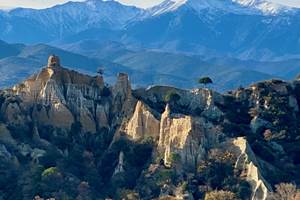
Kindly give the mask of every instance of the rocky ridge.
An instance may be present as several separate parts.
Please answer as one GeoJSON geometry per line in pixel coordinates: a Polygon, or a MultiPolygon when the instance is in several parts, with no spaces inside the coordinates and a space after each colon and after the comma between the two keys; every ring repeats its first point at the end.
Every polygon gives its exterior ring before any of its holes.
{"type": "MultiPolygon", "coordinates": [[[[213,183],[205,186],[207,170],[213,169],[212,164],[228,165],[230,176],[239,184],[244,181],[249,185],[250,192],[246,198],[237,192],[241,199],[266,199],[276,183],[288,181],[299,183],[300,178],[297,169],[299,162],[299,119],[300,81],[295,81],[290,83],[277,80],[267,81],[255,84],[249,88],[244,88],[225,94],[220,94],[207,89],[198,89],[189,91],[163,86],[156,86],[146,89],[132,90],[127,74],[120,73],[114,86],[105,85],[102,75],[93,77],[63,68],[58,59],[50,60],[47,67],[15,87],[1,91],[0,100],[1,115],[0,132],[0,157],[13,169],[27,172],[26,166],[33,162],[40,165],[49,152],[57,152],[53,163],[42,166],[55,167],[61,170],[69,168],[59,168],[64,159],[70,159],[75,146],[85,149],[80,155],[89,157],[89,171],[95,171],[102,183],[101,189],[96,189],[92,181],[87,182],[97,191],[94,195],[102,197],[113,195],[122,187],[136,191],[142,200],[170,196],[187,196],[191,199],[198,199],[206,192],[224,186],[217,186],[213,183]],[[180,98],[175,101],[167,101],[165,97],[167,93],[177,94],[180,98]],[[176,174],[165,180],[160,180],[167,174],[176,174]],[[187,182],[188,189],[182,189],[183,182],[187,182]],[[289,171],[284,170],[287,166],[289,171]],[[113,189],[111,193],[106,192],[113,189]],[[55,65],[50,64],[55,61],[55,65]],[[129,182],[133,178],[133,183],[129,182]],[[202,188],[207,188],[204,192],[202,188]]],[[[72,173],[79,182],[86,180],[86,175],[82,179],[71,171],[60,173],[66,183],[72,173]]],[[[53,192],[44,194],[49,197],[59,195],[53,192]]]]}

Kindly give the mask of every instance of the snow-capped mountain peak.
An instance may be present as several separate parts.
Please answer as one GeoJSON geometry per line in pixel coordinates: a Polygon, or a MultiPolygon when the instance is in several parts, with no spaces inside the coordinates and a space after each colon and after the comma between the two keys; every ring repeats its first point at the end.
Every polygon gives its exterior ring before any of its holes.
{"type": "Polygon", "coordinates": [[[158,15],[167,12],[173,11],[177,9],[187,3],[188,0],[165,0],[160,4],[149,9],[150,13],[152,13],[152,15],[158,15]]]}
{"type": "Polygon", "coordinates": [[[193,9],[199,12],[204,9],[211,9],[215,10],[216,9],[230,12],[239,13],[249,13],[247,14],[253,13],[267,15],[275,15],[281,12],[281,11],[285,11],[292,10],[292,8],[278,4],[270,2],[266,0],[166,0],[158,5],[150,9],[153,15],[158,15],[176,10],[182,7],[188,7],[193,9]]]}
{"type": "Polygon", "coordinates": [[[248,8],[256,9],[260,11],[265,14],[276,14],[280,12],[280,11],[292,9],[288,7],[278,4],[264,0],[232,0],[232,2],[236,3],[243,7],[248,8]]]}

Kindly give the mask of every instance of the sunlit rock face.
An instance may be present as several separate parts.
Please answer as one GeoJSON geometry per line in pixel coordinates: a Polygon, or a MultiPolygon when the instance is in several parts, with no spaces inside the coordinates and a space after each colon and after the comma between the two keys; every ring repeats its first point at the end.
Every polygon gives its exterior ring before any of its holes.
{"type": "Polygon", "coordinates": [[[151,137],[156,140],[159,138],[160,126],[160,121],[154,117],[149,108],[144,104],[140,101],[138,101],[137,105],[136,103],[135,111],[127,126],[125,131],[132,139],[137,140],[146,139],[147,137],[151,137]]]}
{"type": "MultiPolygon", "coordinates": [[[[132,89],[128,75],[123,73],[118,74],[116,85],[110,86],[105,84],[102,76],[88,76],[62,67],[58,57],[52,56],[49,60],[48,66],[22,83],[10,89],[0,91],[0,142],[6,145],[0,147],[0,154],[17,168],[20,160],[10,151],[12,146],[21,155],[28,158],[32,163],[39,163],[46,154],[49,149],[53,147],[61,157],[70,155],[68,149],[61,150],[53,144],[50,137],[60,134],[68,141],[70,135],[77,133],[76,137],[70,137],[80,146],[83,141],[87,142],[88,151],[96,151],[98,168],[106,170],[103,178],[108,181],[119,180],[120,176],[130,177],[133,169],[135,178],[139,181],[151,179],[150,183],[156,183],[144,190],[144,195],[152,195],[151,190],[153,186],[157,194],[157,186],[160,182],[161,175],[168,176],[171,172],[177,173],[177,181],[203,185],[199,167],[208,166],[202,163],[212,163],[211,157],[216,149],[222,152],[229,152],[234,155],[232,165],[231,160],[225,163],[231,165],[233,172],[232,176],[240,181],[245,181],[251,185],[251,200],[266,200],[272,188],[280,179],[271,175],[283,173],[297,174],[299,161],[299,151],[297,147],[300,137],[299,132],[300,117],[299,119],[300,81],[288,82],[274,80],[257,83],[246,89],[239,89],[226,94],[220,94],[207,89],[184,90],[165,86],[154,86],[147,89],[132,89]],[[180,97],[175,101],[170,101],[165,97],[170,93],[176,94],[180,97]],[[49,128],[52,135],[45,135],[49,128]],[[96,141],[97,146],[88,145],[96,141]],[[23,131],[29,134],[22,137],[23,131]],[[285,172],[286,165],[290,171],[285,172]]],[[[183,195],[194,196],[178,185],[172,185],[168,181],[161,186],[160,195],[183,195]]],[[[84,152],[89,158],[93,157],[91,152],[84,152]]],[[[134,185],[137,192],[140,185],[134,185]]],[[[292,180],[291,175],[287,179],[292,180]]]]}
{"type": "MultiPolygon", "coordinates": [[[[143,101],[138,101],[131,117],[125,120],[125,125],[123,131],[132,139],[138,142],[146,138],[153,138],[157,146],[155,155],[163,159],[164,165],[169,167],[173,166],[174,160],[174,156],[180,159],[181,169],[195,170],[201,161],[205,160],[210,150],[221,146],[224,151],[229,151],[234,154],[236,159],[235,170],[242,171],[246,175],[245,179],[250,183],[252,190],[251,199],[266,199],[272,189],[269,184],[265,179],[262,170],[254,152],[245,138],[239,137],[235,139],[228,138],[224,132],[224,128],[219,121],[224,119],[227,124],[226,114],[221,110],[228,106],[224,97],[216,93],[209,92],[208,90],[197,90],[190,92],[172,89],[182,96],[177,105],[179,108],[182,104],[191,111],[201,108],[202,113],[196,115],[192,112],[187,114],[173,112],[171,107],[167,104],[162,112],[159,106],[157,111],[153,106],[152,103],[160,104],[163,100],[163,94],[167,92],[170,88],[160,87],[155,87],[143,92],[138,90],[139,95],[144,97],[143,101]],[[189,103],[188,98],[195,103],[189,103]],[[152,106],[150,109],[149,102],[152,106]]],[[[244,90],[244,93],[237,94],[239,99],[247,99],[247,107],[255,106],[258,97],[260,98],[256,92],[252,93],[244,90]],[[249,103],[248,99],[252,100],[249,103]]],[[[262,124],[255,116],[249,122],[249,131],[255,132],[270,122],[266,121],[262,124]]],[[[298,103],[295,103],[295,97],[290,97],[290,105],[295,111],[298,103]]],[[[231,109],[241,109],[232,107],[231,109]]]]}
{"type": "Polygon", "coordinates": [[[183,166],[189,168],[196,169],[196,167],[205,155],[208,148],[217,142],[217,135],[221,133],[210,123],[206,123],[204,119],[202,118],[178,114],[172,114],[168,105],[165,111],[161,117],[160,131],[160,135],[158,145],[159,152],[163,155],[165,164],[170,166],[173,162],[172,157],[177,154],[180,156],[180,160],[183,166]]]}
{"type": "Polygon", "coordinates": [[[254,200],[259,199],[263,200],[267,199],[268,196],[270,191],[272,190],[269,184],[264,178],[261,173],[261,170],[259,164],[255,155],[251,147],[245,138],[240,137],[235,139],[230,140],[224,144],[224,149],[231,151],[235,156],[237,158],[235,166],[236,169],[242,171],[242,173],[246,174],[246,180],[251,184],[252,190],[252,194],[251,199],[254,200]]]}
{"type": "Polygon", "coordinates": [[[220,127],[214,125],[205,118],[218,120],[222,117],[223,113],[216,105],[215,107],[216,102],[221,104],[224,101],[221,95],[217,94],[205,89],[201,90],[188,91],[176,89],[175,88],[155,86],[144,91],[138,91],[138,95],[140,95],[144,101],[156,104],[160,104],[164,101],[164,97],[170,90],[177,93],[181,96],[177,106],[184,106],[186,110],[193,112],[198,112],[200,109],[202,113],[201,116],[194,116],[187,114],[173,113],[171,106],[167,104],[161,111],[161,113],[151,108],[141,101],[136,104],[135,110],[130,119],[125,122],[125,127],[123,131],[131,138],[135,140],[139,140],[147,138],[152,138],[157,144],[157,153],[164,161],[165,165],[170,166],[172,163],[172,156],[177,155],[179,156],[183,166],[194,169],[206,154],[207,150],[212,146],[218,142],[219,138],[222,134],[220,127]]]}
{"type": "Polygon", "coordinates": [[[61,66],[60,63],[60,58],[59,57],[55,55],[51,55],[50,57],[49,55],[48,62],[47,68],[48,66],[48,68],[55,67],[60,67],[61,66]]]}
{"type": "Polygon", "coordinates": [[[14,87],[9,93],[18,96],[21,100],[20,104],[12,103],[8,103],[2,108],[7,120],[19,124],[24,123],[28,120],[43,125],[50,125],[56,127],[70,130],[73,123],[79,121],[84,132],[88,132],[95,133],[100,128],[105,127],[109,127],[109,114],[113,106],[118,112],[122,108],[127,99],[131,96],[131,87],[127,75],[123,74],[118,77],[118,81],[112,91],[108,88],[106,90],[108,96],[104,98],[103,93],[105,87],[103,77],[99,76],[93,77],[81,74],[75,71],[64,68],[61,66],[59,57],[55,56],[49,56],[48,66],[22,83],[14,87]],[[20,110],[27,110],[31,108],[32,112],[24,117],[20,110]],[[14,114],[19,117],[13,121],[10,113],[14,114]],[[113,105],[112,107],[112,101],[114,101],[113,105]]]}
{"type": "Polygon", "coordinates": [[[203,118],[194,118],[190,116],[178,114],[171,114],[169,106],[166,106],[165,112],[157,119],[151,112],[151,109],[150,109],[140,101],[136,104],[135,111],[124,130],[131,139],[138,141],[149,138],[151,138],[158,143],[158,151],[164,159],[166,165],[171,165],[172,161],[171,158],[173,154],[177,154],[181,157],[182,164],[190,167],[195,168],[205,154],[207,148],[216,142],[218,133],[220,134],[217,129],[212,124],[208,123],[207,124],[203,118]]]}

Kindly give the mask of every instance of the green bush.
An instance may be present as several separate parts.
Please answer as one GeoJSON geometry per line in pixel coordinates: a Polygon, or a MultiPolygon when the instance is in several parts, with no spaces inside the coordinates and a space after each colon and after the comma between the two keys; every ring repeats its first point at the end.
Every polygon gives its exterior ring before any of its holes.
{"type": "Polygon", "coordinates": [[[181,97],[180,96],[180,95],[173,91],[171,91],[167,93],[164,99],[166,102],[171,103],[175,103],[179,101],[181,97]]]}
{"type": "Polygon", "coordinates": [[[181,160],[181,158],[179,154],[177,153],[171,153],[170,158],[172,163],[179,163],[181,160]]]}
{"type": "Polygon", "coordinates": [[[251,196],[252,190],[251,191],[251,186],[248,182],[243,180],[244,181],[241,181],[238,185],[238,187],[237,196],[242,199],[247,199],[251,196]]]}
{"type": "Polygon", "coordinates": [[[200,84],[205,84],[203,85],[212,84],[213,83],[212,79],[209,77],[203,77],[199,79],[198,82],[200,84]]]}
{"type": "Polygon", "coordinates": [[[222,191],[224,190],[216,191],[218,190],[206,193],[205,198],[205,200],[238,200],[238,199],[235,194],[229,191],[222,191]]]}
{"type": "Polygon", "coordinates": [[[161,169],[157,175],[156,173],[156,177],[155,175],[157,181],[159,185],[161,185],[167,182],[174,182],[176,174],[175,173],[172,169],[161,169]]]}
{"type": "Polygon", "coordinates": [[[45,178],[50,176],[59,174],[59,170],[55,167],[51,167],[47,169],[42,172],[42,178],[45,178]]]}

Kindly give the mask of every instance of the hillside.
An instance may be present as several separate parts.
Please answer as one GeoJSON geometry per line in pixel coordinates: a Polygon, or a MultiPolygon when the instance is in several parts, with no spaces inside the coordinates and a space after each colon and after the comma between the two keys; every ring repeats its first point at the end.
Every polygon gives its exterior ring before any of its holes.
{"type": "Polygon", "coordinates": [[[104,77],[100,75],[92,76],[82,74],[62,66],[58,57],[51,57],[47,66],[16,86],[0,91],[0,172],[3,176],[0,182],[1,199],[32,199],[37,195],[43,198],[70,199],[103,199],[107,198],[120,199],[201,199],[213,195],[213,190],[223,190],[234,199],[257,199],[265,200],[271,196],[276,184],[283,182],[292,182],[299,186],[300,178],[298,170],[300,162],[299,153],[300,132],[299,121],[300,81],[296,80],[289,82],[278,80],[265,81],[254,84],[250,87],[222,94],[206,89],[186,90],[163,86],[156,86],[145,89],[133,90],[127,74],[120,73],[115,84],[111,86],[104,84],[104,77]]]}

